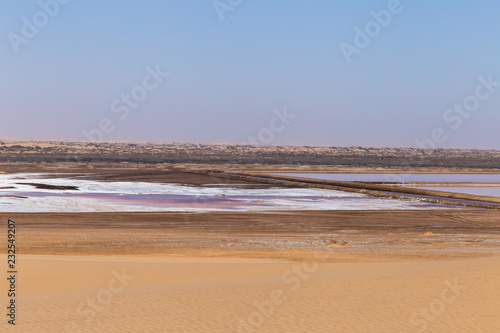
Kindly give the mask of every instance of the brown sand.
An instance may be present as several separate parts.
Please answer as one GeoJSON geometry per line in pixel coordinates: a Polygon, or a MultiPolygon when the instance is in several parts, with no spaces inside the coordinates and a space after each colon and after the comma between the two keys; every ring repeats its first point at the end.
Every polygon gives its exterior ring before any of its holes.
{"type": "MultiPolygon", "coordinates": [[[[301,260],[311,252],[327,252],[327,261],[369,261],[417,259],[436,259],[491,255],[500,254],[500,211],[482,210],[388,211],[308,211],[251,213],[247,212],[181,213],[60,213],[10,214],[0,213],[0,220],[14,219],[17,223],[17,239],[21,254],[169,256],[235,257],[301,260]],[[328,246],[337,247],[333,252],[328,246]]],[[[5,227],[0,233],[1,240],[6,241],[5,227]]],[[[4,252],[6,247],[2,246],[0,251],[4,252]]]]}

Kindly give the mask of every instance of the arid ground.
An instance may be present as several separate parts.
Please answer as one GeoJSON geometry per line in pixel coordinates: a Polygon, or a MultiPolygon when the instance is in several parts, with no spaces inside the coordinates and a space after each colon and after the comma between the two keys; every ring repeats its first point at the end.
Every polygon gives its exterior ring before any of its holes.
{"type": "MultiPolygon", "coordinates": [[[[2,254],[7,250],[7,219],[15,220],[18,263],[18,307],[16,328],[12,328],[4,319],[0,324],[0,331],[41,332],[382,332],[500,332],[500,210],[488,209],[453,208],[410,211],[314,211],[234,212],[64,213],[0,213],[3,227],[0,231],[2,254]]],[[[392,163],[397,159],[405,160],[406,152],[387,162],[375,162],[375,153],[364,150],[358,154],[354,148],[351,156],[366,156],[366,162],[352,165],[314,160],[314,148],[289,149],[289,157],[312,154],[297,163],[268,164],[263,157],[257,164],[218,162],[205,156],[202,164],[195,161],[152,161],[158,157],[154,152],[137,158],[133,163],[112,161],[111,155],[104,153],[96,160],[83,161],[81,156],[65,161],[35,152],[59,145],[31,143],[35,148],[25,155],[10,154],[13,144],[4,144],[10,148],[0,153],[2,173],[34,172],[39,173],[87,173],[88,177],[105,181],[135,181],[168,183],[246,185],[241,181],[214,177],[210,170],[233,172],[308,171],[341,172],[412,170],[420,172],[483,172],[498,173],[496,155],[480,152],[473,153],[489,162],[480,163],[465,152],[428,152],[429,156],[445,156],[438,165],[428,162],[413,166],[392,163]]],[[[2,307],[7,304],[8,280],[0,283],[2,307]]],[[[214,151],[214,147],[194,147],[193,156],[202,149],[214,151]]],[[[263,155],[272,148],[262,148],[263,155]]],[[[2,266],[7,272],[6,257],[2,266]]],[[[341,160],[333,156],[327,161],[341,160]]]]}

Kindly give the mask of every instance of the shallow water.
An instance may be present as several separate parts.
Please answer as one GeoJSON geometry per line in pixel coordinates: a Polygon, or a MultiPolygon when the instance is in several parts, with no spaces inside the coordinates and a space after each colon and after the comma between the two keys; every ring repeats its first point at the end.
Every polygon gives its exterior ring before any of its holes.
{"type": "Polygon", "coordinates": [[[237,210],[252,211],[281,210],[361,210],[394,209],[418,209],[435,208],[437,206],[419,202],[402,201],[394,199],[372,197],[361,194],[322,189],[302,188],[253,188],[233,186],[192,186],[180,184],[166,184],[135,182],[103,182],[72,178],[45,179],[42,174],[16,174],[14,175],[0,175],[0,211],[7,212],[106,212],[129,211],[183,211],[192,212],[237,210]],[[40,189],[27,183],[35,183],[56,186],[77,186],[78,190],[65,189],[67,190],[40,189]]]}
{"type": "Polygon", "coordinates": [[[431,190],[451,192],[464,193],[477,195],[481,195],[494,196],[500,197],[500,186],[491,187],[483,186],[471,186],[469,187],[416,187],[418,188],[431,190]]]}
{"type": "Polygon", "coordinates": [[[401,183],[416,182],[448,182],[452,183],[469,182],[492,183],[500,183],[500,174],[328,174],[306,173],[280,173],[275,175],[311,178],[317,179],[343,181],[385,182],[397,182],[401,183]]]}

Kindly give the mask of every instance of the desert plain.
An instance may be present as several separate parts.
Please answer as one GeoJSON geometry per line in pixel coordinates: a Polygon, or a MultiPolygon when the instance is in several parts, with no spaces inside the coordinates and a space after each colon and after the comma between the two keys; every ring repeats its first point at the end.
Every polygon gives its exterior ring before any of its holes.
{"type": "MultiPolygon", "coordinates": [[[[9,280],[2,279],[0,300],[5,313],[0,324],[0,332],[296,332],[500,332],[500,213],[499,209],[452,206],[430,206],[424,209],[372,210],[298,210],[256,211],[234,210],[208,211],[88,212],[1,212],[0,249],[5,255],[1,267],[7,273],[7,220],[16,220],[17,310],[15,327],[7,322],[9,280]]],[[[215,146],[161,146],[109,144],[100,147],[78,143],[30,142],[3,142],[1,153],[0,174],[32,173],[73,177],[77,175],[104,182],[142,182],[154,184],[183,184],[193,186],[220,184],[242,188],[286,186],[218,176],[214,171],[227,174],[295,172],[356,173],[412,172],[419,173],[498,173],[495,153],[476,151],[425,151],[296,147],[262,148],[215,146]],[[233,164],[229,156],[238,156],[233,164]],[[396,161],[411,161],[402,165],[396,161]]]]}

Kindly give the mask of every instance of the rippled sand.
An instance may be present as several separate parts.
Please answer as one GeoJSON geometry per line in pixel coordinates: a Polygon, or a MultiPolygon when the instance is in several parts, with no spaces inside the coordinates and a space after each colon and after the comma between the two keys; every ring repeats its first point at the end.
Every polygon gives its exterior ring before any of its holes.
{"type": "MultiPolygon", "coordinates": [[[[372,332],[376,333],[427,332],[499,332],[500,288],[500,258],[496,257],[439,262],[345,263],[315,264],[314,257],[302,263],[238,259],[138,258],[54,256],[24,255],[20,260],[20,291],[17,332],[273,332],[372,332]]],[[[0,325],[0,331],[10,331],[4,320],[0,325]]]]}

